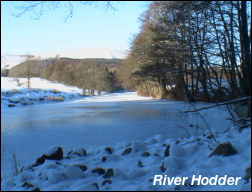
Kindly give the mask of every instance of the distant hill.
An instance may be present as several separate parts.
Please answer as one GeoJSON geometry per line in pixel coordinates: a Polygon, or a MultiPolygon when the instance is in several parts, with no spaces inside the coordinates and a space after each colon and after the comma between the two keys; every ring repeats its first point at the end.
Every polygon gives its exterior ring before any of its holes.
{"type": "Polygon", "coordinates": [[[110,92],[115,91],[120,89],[120,84],[116,76],[116,69],[123,60],[124,59],[105,59],[101,58],[85,59],[61,58],[52,58],[50,59],[43,59],[45,60],[33,59],[27,60],[18,65],[15,66],[9,70],[9,77],[28,77],[26,78],[34,77],[39,77],[55,82],[60,82],[69,85],[76,86],[85,90],[89,90],[89,92],[85,94],[93,95],[96,89],[100,93],[103,91],[110,92]]]}
{"type": "MultiPolygon", "coordinates": [[[[122,59],[115,59],[95,58],[77,59],[69,58],[62,57],[60,58],[54,58],[39,60],[37,59],[29,60],[32,65],[33,76],[41,76],[41,74],[45,68],[55,63],[60,61],[64,61],[64,63],[69,62],[74,68],[74,64],[77,63],[83,62],[86,63],[91,63],[98,64],[102,67],[105,67],[109,69],[114,70],[118,65],[120,63],[124,60],[122,59]]],[[[27,64],[27,61],[25,61],[13,67],[9,70],[9,76],[20,77],[25,77],[25,68],[27,64]]]]}
{"type": "MultiPolygon", "coordinates": [[[[33,59],[35,60],[29,60],[29,62],[33,64],[32,65],[33,76],[41,76],[39,75],[43,70],[43,69],[47,67],[47,66],[52,64],[57,61],[55,60],[57,59],[49,59],[41,60],[33,59]]],[[[21,63],[17,65],[16,65],[9,70],[9,76],[18,77],[24,77],[26,76],[25,73],[27,62],[28,61],[25,61],[21,63]]]]}

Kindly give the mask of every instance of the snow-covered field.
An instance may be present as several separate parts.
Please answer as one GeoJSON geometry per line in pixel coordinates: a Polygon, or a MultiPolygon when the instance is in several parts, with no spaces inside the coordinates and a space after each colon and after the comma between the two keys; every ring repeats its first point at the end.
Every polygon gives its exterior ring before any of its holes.
{"type": "Polygon", "coordinates": [[[19,106],[33,104],[49,102],[58,101],[62,101],[71,99],[76,98],[81,98],[82,90],[76,87],[67,86],[63,84],[58,83],[54,83],[44,79],[38,78],[30,78],[30,89],[27,88],[27,78],[19,78],[5,77],[1,77],[1,106],[8,106],[10,107],[15,106],[19,106]]]}
{"type": "MultiPolygon", "coordinates": [[[[1,174],[1,191],[17,190],[22,191],[43,190],[81,191],[100,190],[129,190],[138,191],[145,190],[158,191],[163,190],[210,191],[215,190],[226,191],[251,190],[251,179],[247,168],[251,166],[251,127],[239,132],[237,126],[233,126],[224,134],[216,126],[228,126],[224,123],[226,112],[214,107],[210,112],[206,110],[202,113],[215,133],[216,142],[209,134],[192,136],[188,138],[168,138],[163,135],[154,135],[145,141],[136,139],[112,144],[83,145],[70,149],[63,146],[63,159],[53,160],[46,159],[44,163],[34,165],[35,161],[21,169],[17,175],[6,177],[1,174]],[[215,177],[215,179],[222,177],[222,181],[215,186],[209,183],[205,185],[197,185],[196,181],[192,184],[194,177],[204,177],[203,184],[208,178],[215,177]],[[231,142],[235,150],[219,150],[216,155],[210,155],[220,144],[231,142]],[[175,177],[188,177],[183,184],[168,183],[164,182],[175,177]],[[167,179],[162,181],[166,185],[160,185],[158,178],[163,177],[167,179]],[[222,185],[226,176],[231,179],[222,185]],[[232,182],[232,177],[237,180],[237,185],[232,182]]],[[[176,115],[173,107],[169,113],[165,110],[160,110],[161,107],[176,106],[180,109],[183,105],[179,102],[173,101],[168,102],[158,101],[153,102],[152,98],[138,97],[135,92],[107,94],[99,96],[87,97],[72,101],[65,102],[61,109],[57,104],[45,104],[46,114],[53,116],[52,120],[56,122],[58,118],[55,114],[54,109],[70,111],[62,111],[63,119],[69,121],[74,120],[79,111],[88,116],[97,109],[101,110],[92,114],[92,120],[97,120],[93,123],[104,125],[103,132],[109,130],[103,118],[115,114],[127,115],[129,121],[135,121],[134,117],[141,118],[147,115],[154,130],[164,121],[172,121],[162,125],[168,129],[174,124],[182,124],[181,119],[176,115]],[[126,109],[128,105],[135,106],[136,111],[130,110],[123,111],[122,106],[126,109]],[[66,119],[70,112],[72,114],[71,119],[66,119]],[[126,101],[124,105],[114,103],[126,101]],[[107,110],[111,110],[107,113],[103,113],[107,110]],[[144,116],[139,115],[140,111],[144,116]]],[[[24,139],[44,138],[43,133],[47,138],[52,134],[51,129],[44,129],[47,124],[42,120],[49,117],[28,117],[31,121],[26,124],[20,123],[30,128],[24,132],[21,128],[8,127],[1,129],[1,136],[9,132],[16,132],[15,136],[25,136],[24,139]],[[29,133],[41,134],[28,138],[29,133]],[[31,124],[35,122],[42,122],[37,127],[31,124]],[[42,131],[38,132],[39,126],[42,131]]],[[[8,99],[19,101],[23,98],[38,98],[42,97],[41,93],[37,96],[32,97],[24,87],[15,86],[15,82],[7,78],[1,85],[1,92],[11,92],[15,89],[23,93],[5,95],[1,103],[8,107],[8,99]],[[23,95],[18,98],[14,97],[18,95],[23,95]]],[[[59,95],[64,93],[66,98],[72,98],[67,94],[77,96],[82,92],[77,88],[71,88],[58,84],[53,84],[41,79],[34,78],[31,85],[35,89],[42,88],[46,90],[56,89],[60,91],[59,95]],[[46,85],[41,84],[45,81],[46,85]]],[[[26,114],[20,113],[36,114],[35,109],[44,109],[33,106],[29,106],[26,111],[16,108],[7,107],[1,112],[11,117],[19,114],[22,119],[26,114]]],[[[38,139],[34,142],[34,151],[30,151],[30,155],[34,154],[38,147],[43,148],[43,142],[47,143],[52,140],[46,140],[42,142],[38,139]]],[[[71,127],[71,131],[79,132],[79,138],[72,137],[70,141],[75,142],[84,137],[82,132],[89,133],[87,127],[81,132],[71,127]]],[[[53,154],[58,149],[58,145],[43,151],[37,158],[44,153],[48,156],[53,154]]],[[[18,141],[18,151],[25,150],[21,144],[26,142],[19,138],[12,138],[12,141],[18,141]]],[[[99,144],[98,130],[95,135],[89,135],[90,139],[99,144]]],[[[60,134],[60,129],[54,128],[58,137],[52,136],[59,144],[60,134]]],[[[117,125],[125,129],[132,124],[123,125],[117,121],[117,125]]],[[[1,142],[2,146],[1,151],[6,147],[7,142],[1,142]]],[[[79,116],[86,123],[86,116],[79,116]]],[[[17,118],[12,121],[24,122],[17,118]]],[[[5,165],[1,163],[1,173],[5,165]]],[[[199,128],[203,127],[203,123],[199,123],[199,128]]],[[[119,128],[115,134],[120,134],[119,128]]],[[[196,108],[202,105],[196,104],[196,108]]],[[[140,120],[137,125],[141,126],[140,120]]],[[[176,129],[169,129],[175,132],[176,129]]],[[[18,165],[18,155],[16,161],[18,165]]],[[[225,127],[224,130],[230,127],[225,127]]]]}

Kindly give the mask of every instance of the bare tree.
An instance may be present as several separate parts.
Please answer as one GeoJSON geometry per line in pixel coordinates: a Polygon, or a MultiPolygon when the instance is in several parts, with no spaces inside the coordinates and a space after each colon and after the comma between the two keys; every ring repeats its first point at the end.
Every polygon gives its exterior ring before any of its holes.
{"type": "Polygon", "coordinates": [[[25,66],[24,71],[25,75],[27,78],[27,87],[30,88],[31,88],[31,84],[30,80],[33,76],[34,75],[33,68],[33,61],[29,60],[27,60],[25,66]]]}
{"type": "Polygon", "coordinates": [[[69,18],[73,17],[74,12],[74,8],[77,6],[91,6],[104,9],[112,10],[116,10],[116,8],[118,4],[118,2],[108,1],[17,1],[19,2],[15,2],[15,7],[17,12],[13,14],[14,16],[19,17],[27,13],[32,12],[32,17],[30,18],[37,20],[45,13],[49,11],[54,11],[59,8],[63,8],[65,10],[66,14],[65,20],[66,22],[69,18]]]}
{"type": "MultiPolygon", "coordinates": [[[[178,99],[217,101],[229,100],[232,98],[237,98],[251,95],[251,40],[249,39],[248,28],[251,23],[248,19],[251,14],[248,11],[248,2],[232,1],[234,2],[227,1],[223,2],[217,1],[203,1],[191,2],[177,1],[179,2],[156,1],[151,4],[148,9],[143,15],[141,19],[142,23],[141,31],[132,42],[131,50],[124,67],[120,67],[125,71],[129,71],[133,76],[129,74],[128,81],[136,80],[133,89],[139,85],[145,90],[149,86],[152,91],[157,84],[165,87],[170,84],[169,94],[173,94],[178,99]],[[143,82],[148,82],[148,86],[143,86],[143,82]],[[130,70],[126,70],[127,66],[130,70]]],[[[146,93],[151,93],[147,90],[146,93]]]]}

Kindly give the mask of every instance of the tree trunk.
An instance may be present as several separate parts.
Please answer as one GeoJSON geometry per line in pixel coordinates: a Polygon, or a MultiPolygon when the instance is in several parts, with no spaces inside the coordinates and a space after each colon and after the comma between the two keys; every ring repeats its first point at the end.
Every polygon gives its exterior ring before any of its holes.
{"type": "Polygon", "coordinates": [[[245,96],[247,96],[251,95],[251,57],[250,42],[248,34],[248,25],[247,18],[246,1],[241,1],[241,8],[240,12],[241,18],[241,24],[240,28],[241,38],[241,42],[243,50],[242,51],[244,56],[242,59],[242,63],[241,63],[243,75],[244,93],[245,96]]]}

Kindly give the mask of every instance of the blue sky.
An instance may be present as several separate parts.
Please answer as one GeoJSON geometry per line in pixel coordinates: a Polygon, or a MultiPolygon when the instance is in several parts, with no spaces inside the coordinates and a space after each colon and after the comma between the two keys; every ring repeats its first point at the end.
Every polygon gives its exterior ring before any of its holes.
{"type": "Polygon", "coordinates": [[[75,4],[73,17],[64,22],[67,15],[63,7],[53,11],[45,12],[38,21],[30,18],[34,16],[31,11],[19,17],[15,17],[11,14],[18,12],[15,8],[16,2],[5,2],[1,1],[1,55],[10,54],[18,55],[27,54],[39,55],[51,57],[56,55],[79,58],[96,57],[101,57],[110,58],[114,56],[118,58],[121,52],[129,49],[131,36],[139,32],[140,23],[137,18],[147,9],[146,2],[126,2],[118,2],[115,4],[118,9],[117,11],[109,10],[86,5],[75,4]]]}

